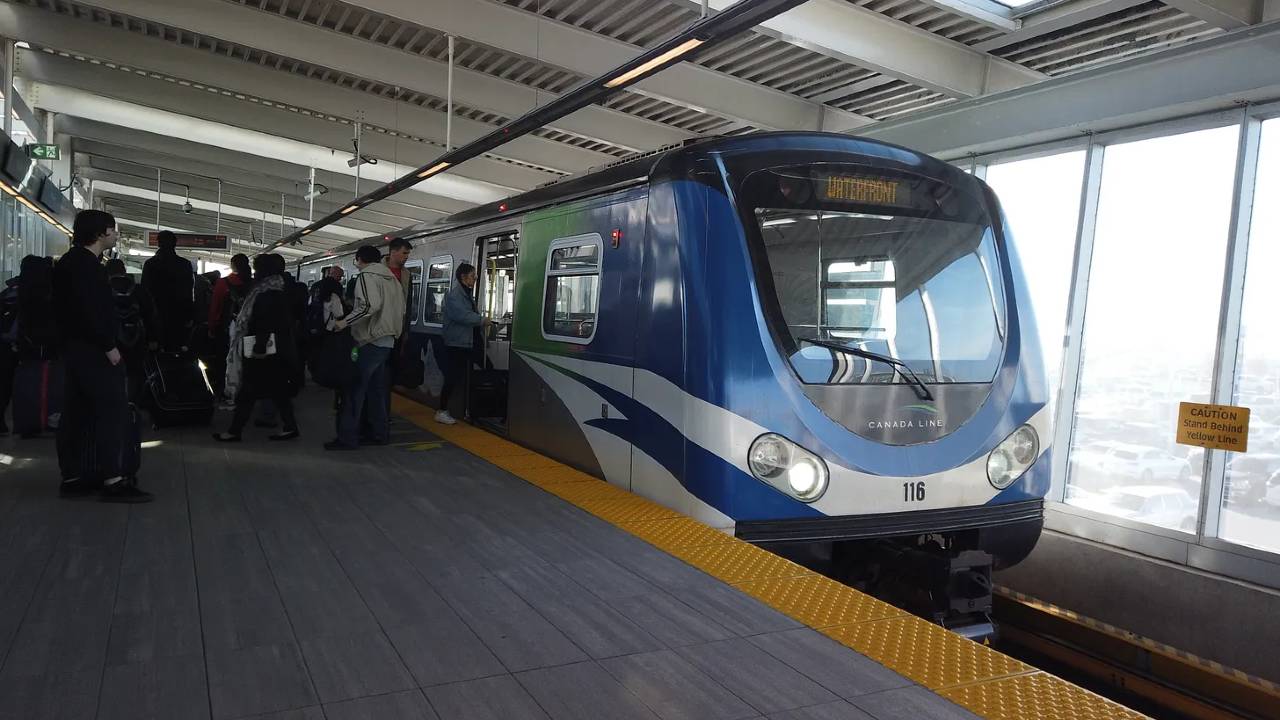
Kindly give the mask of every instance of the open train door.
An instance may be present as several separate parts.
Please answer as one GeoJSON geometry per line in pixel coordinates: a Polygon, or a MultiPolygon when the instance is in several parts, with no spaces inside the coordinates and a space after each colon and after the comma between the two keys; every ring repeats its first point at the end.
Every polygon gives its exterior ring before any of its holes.
{"type": "Polygon", "coordinates": [[[510,362],[511,336],[514,319],[516,271],[518,256],[518,231],[513,230],[481,237],[477,241],[477,264],[476,307],[491,323],[477,330],[476,350],[468,387],[468,413],[471,420],[506,434],[508,421],[508,389],[510,362]]]}

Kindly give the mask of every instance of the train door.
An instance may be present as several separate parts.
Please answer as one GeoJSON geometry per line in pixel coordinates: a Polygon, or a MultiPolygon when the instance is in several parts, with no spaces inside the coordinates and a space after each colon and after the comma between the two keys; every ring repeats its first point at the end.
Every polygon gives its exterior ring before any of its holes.
{"type": "Polygon", "coordinates": [[[517,231],[509,231],[483,237],[477,241],[478,277],[476,288],[477,309],[490,323],[476,331],[480,338],[476,362],[478,369],[473,368],[468,393],[468,412],[471,419],[505,433],[508,419],[508,385],[510,365],[511,331],[514,321],[516,274],[519,235],[517,231]]]}

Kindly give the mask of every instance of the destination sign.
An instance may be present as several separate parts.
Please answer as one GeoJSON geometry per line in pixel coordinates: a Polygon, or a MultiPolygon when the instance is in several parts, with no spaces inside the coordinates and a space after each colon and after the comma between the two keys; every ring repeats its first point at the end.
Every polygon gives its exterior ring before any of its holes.
{"type": "Polygon", "coordinates": [[[886,205],[909,205],[909,194],[902,189],[902,183],[897,180],[843,175],[832,175],[821,182],[824,199],[834,201],[886,205]]]}
{"type": "Polygon", "coordinates": [[[1247,453],[1250,409],[1241,407],[1181,402],[1179,408],[1176,442],[1180,444],[1247,453]]]}
{"type": "MultiPolygon", "coordinates": [[[[174,233],[177,247],[184,248],[212,250],[229,250],[228,236],[224,234],[184,233],[178,232],[174,233]]],[[[150,231],[147,235],[147,242],[149,247],[159,247],[158,238],[158,231],[150,231]]]]}

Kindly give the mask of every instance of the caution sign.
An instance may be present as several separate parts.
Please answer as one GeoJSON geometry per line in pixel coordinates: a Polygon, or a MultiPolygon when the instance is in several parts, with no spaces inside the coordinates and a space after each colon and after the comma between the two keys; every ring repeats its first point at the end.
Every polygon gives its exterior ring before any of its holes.
{"type": "Polygon", "coordinates": [[[1250,409],[1232,406],[1204,404],[1181,402],[1179,412],[1176,443],[1237,452],[1247,452],[1250,409]]]}

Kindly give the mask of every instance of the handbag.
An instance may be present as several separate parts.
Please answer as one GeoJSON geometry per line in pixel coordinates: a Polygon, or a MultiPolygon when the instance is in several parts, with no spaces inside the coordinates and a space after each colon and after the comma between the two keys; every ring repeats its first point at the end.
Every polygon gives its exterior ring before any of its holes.
{"type": "Polygon", "coordinates": [[[259,354],[255,352],[257,336],[247,336],[242,339],[243,344],[242,349],[242,357],[251,359],[271,356],[277,354],[276,339],[276,335],[272,333],[268,335],[266,343],[265,351],[259,354]]]}

